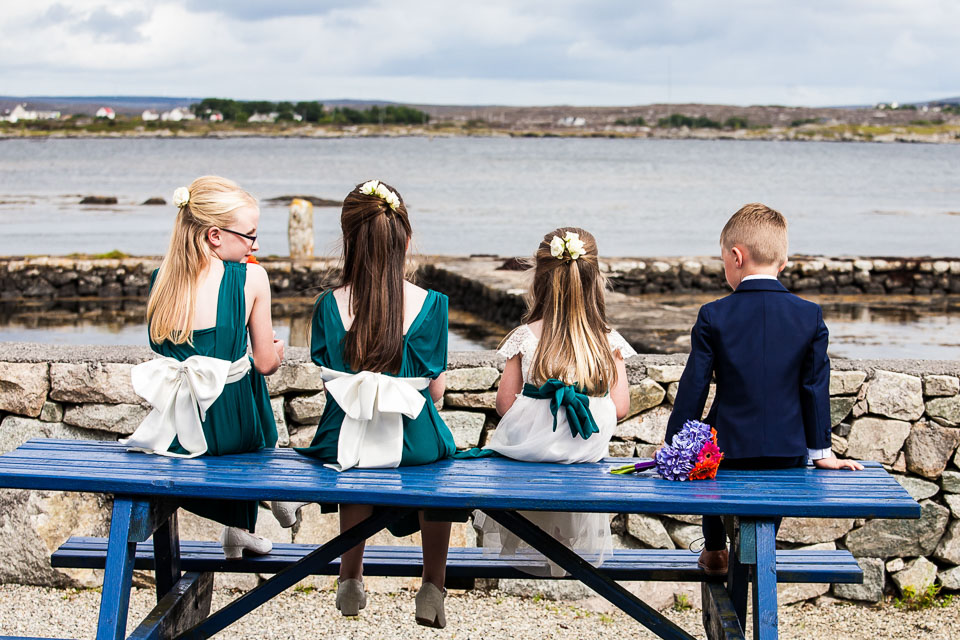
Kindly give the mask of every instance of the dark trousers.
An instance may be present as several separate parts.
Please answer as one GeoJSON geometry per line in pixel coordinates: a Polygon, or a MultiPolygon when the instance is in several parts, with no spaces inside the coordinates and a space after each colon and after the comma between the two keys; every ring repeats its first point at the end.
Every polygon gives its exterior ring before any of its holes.
{"type": "MultiPolygon", "coordinates": [[[[754,470],[783,469],[797,467],[806,465],[806,455],[797,457],[768,457],[729,459],[724,459],[721,463],[721,468],[728,469],[754,470]]],[[[702,528],[704,539],[704,548],[708,551],[718,551],[726,548],[727,533],[724,526],[723,519],[719,516],[703,516],[702,521],[702,528]]],[[[775,518],[775,529],[778,531],[782,518],[775,518]]]]}

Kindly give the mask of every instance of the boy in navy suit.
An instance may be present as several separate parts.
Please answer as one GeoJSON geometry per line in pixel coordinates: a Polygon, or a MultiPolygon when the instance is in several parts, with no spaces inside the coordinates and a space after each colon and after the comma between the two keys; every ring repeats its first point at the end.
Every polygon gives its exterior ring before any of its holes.
{"type": "MultiPolygon", "coordinates": [[[[668,443],[688,419],[701,419],[712,376],[716,375],[716,397],[705,421],[716,429],[719,447],[724,453],[723,468],[772,469],[804,466],[809,458],[817,468],[863,469],[856,461],[836,459],[831,452],[831,426],[829,400],[830,365],[827,354],[828,334],[820,306],[791,294],[776,278],[787,262],[787,222],[781,214],[759,203],[747,204],[732,216],[721,232],[720,242],[726,280],[735,293],[702,306],[691,334],[691,352],[682,376],[665,437],[668,443]]],[[[709,576],[727,573],[726,533],[720,516],[703,517],[705,547],[698,563],[709,576]]]]}

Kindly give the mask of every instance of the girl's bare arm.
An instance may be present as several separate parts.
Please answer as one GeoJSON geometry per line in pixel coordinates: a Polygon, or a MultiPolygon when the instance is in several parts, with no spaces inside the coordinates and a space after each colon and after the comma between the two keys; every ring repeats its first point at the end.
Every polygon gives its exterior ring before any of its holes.
{"type": "Polygon", "coordinates": [[[496,408],[498,415],[503,416],[506,412],[514,403],[518,394],[522,392],[523,382],[521,364],[520,359],[522,355],[518,354],[509,359],[506,363],[504,369],[497,392],[496,404],[496,408]]]}

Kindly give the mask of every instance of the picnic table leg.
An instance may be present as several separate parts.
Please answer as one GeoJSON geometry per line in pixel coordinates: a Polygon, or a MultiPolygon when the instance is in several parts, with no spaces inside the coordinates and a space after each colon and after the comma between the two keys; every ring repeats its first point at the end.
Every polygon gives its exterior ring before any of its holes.
{"type": "Polygon", "coordinates": [[[115,496],[112,514],[98,625],[97,640],[122,640],[125,636],[136,544],[131,538],[131,529],[139,524],[138,519],[150,510],[147,501],[140,500],[127,496],[115,496]]]}
{"type": "MultiPolygon", "coordinates": [[[[728,562],[727,590],[738,619],[741,629],[746,629],[746,618],[748,594],[748,588],[750,577],[748,568],[744,563],[745,559],[741,555],[741,549],[746,547],[744,537],[748,537],[750,541],[754,540],[754,530],[752,526],[740,527],[738,519],[734,518],[734,534],[731,540],[731,551],[728,562]]],[[[755,552],[749,554],[750,564],[755,564],[755,552]]]]}
{"type": "Polygon", "coordinates": [[[693,640],[693,637],[613,580],[597,571],[597,569],[582,558],[515,511],[492,511],[484,510],[485,513],[555,563],[649,629],[660,638],[668,639],[693,640]]]}
{"type": "Polygon", "coordinates": [[[177,511],[175,509],[153,534],[153,541],[155,564],[155,578],[158,603],[178,583],[181,577],[181,565],[177,511]]]}
{"type": "Polygon", "coordinates": [[[776,566],[775,523],[771,519],[753,521],[753,550],[755,554],[755,564],[752,581],[753,627],[753,639],[758,640],[775,640],[778,636],[777,586],[776,566]]]}

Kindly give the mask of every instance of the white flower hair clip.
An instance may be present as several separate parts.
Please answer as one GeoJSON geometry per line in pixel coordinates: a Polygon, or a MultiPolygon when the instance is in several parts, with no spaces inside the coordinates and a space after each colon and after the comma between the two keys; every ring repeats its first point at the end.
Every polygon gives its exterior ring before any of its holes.
{"type": "Polygon", "coordinates": [[[178,187],[173,194],[173,204],[179,208],[182,208],[188,204],[190,200],[190,193],[188,187],[178,187]]]}
{"type": "Polygon", "coordinates": [[[584,242],[579,238],[579,234],[573,232],[567,231],[562,239],[555,235],[552,239],[550,245],[551,255],[558,259],[563,259],[565,251],[573,261],[586,253],[584,242]]]}
{"type": "Polygon", "coordinates": [[[400,200],[398,195],[387,187],[382,183],[376,180],[370,180],[362,185],[359,192],[366,195],[371,195],[379,197],[387,203],[391,210],[397,211],[400,205],[400,200]]]}

